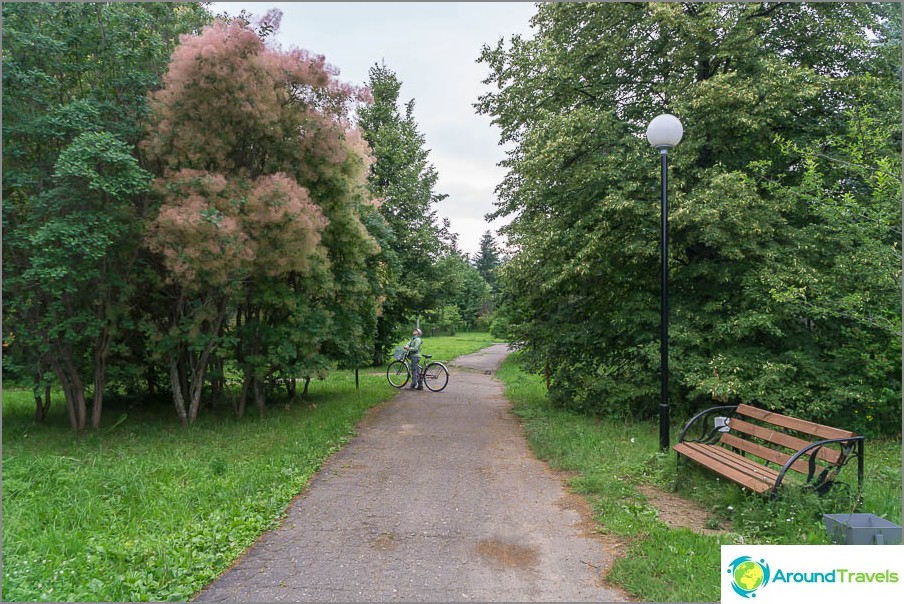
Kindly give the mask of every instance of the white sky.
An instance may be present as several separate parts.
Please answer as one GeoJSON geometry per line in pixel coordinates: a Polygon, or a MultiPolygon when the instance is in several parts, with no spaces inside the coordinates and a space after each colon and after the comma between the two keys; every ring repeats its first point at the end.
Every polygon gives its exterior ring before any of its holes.
{"type": "Polygon", "coordinates": [[[211,12],[237,15],[243,8],[258,18],[274,7],[284,12],[277,39],[284,49],[297,47],[322,56],[340,71],[339,80],[360,85],[368,82],[368,71],[374,64],[384,62],[401,80],[400,103],[415,100],[414,116],[439,175],[436,191],[450,196],[435,207],[439,216],[449,218],[463,252],[476,253],[482,233],[490,229],[501,246],[505,241],[495,233],[504,221],[485,222],[484,215],[494,209],[495,189],[505,174],[496,164],[504,158],[504,150],[498,146],[499,132],[487,116],[478,116],[473,107],[479,95],[490,89],[481,83],[488,73],[487,65],[477,62],[482,44],[494,46],[499,39],[518,34],[531,36],[529,21],[536,9],[532,2],[220,2],[211,4],[211,12]]]}

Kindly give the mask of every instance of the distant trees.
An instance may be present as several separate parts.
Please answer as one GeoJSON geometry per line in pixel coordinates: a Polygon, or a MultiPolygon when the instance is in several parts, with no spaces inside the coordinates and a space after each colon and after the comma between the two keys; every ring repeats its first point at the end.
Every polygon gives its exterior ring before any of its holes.
{"type": "Polygon", "coordinates": [[[479,243],[480,247],[473,260],[473,265],[490,286],[495,289],[496,285],[496,271],[502,263],[499,249],[491,231],[484,232],[479,243]]]}
{"type": "Polygon", "coordinates": [[[482,57],[498,90],[484,95],[476,106],[502,129],[502,142],[512,144],[496,216],[514,216],[504,233],[517,252],[500,274],[511,338],[524,347],[535,369],[550,371],[554,401],[588,411],[625,416],[654,415],[658,386],[658,160],[642,136],[650,119],[665,110],[681,117],[685,127],[684,139],[671,155],[670,194],[671,352],[672,402],[685,410],[719,401],[756,401],[767,407],[868,432],[900,430],[901,366],[901,119],[900,6],[876,3],[649,3],[542,4],[534,18],[536,37],[485,47],[482,57]]]}

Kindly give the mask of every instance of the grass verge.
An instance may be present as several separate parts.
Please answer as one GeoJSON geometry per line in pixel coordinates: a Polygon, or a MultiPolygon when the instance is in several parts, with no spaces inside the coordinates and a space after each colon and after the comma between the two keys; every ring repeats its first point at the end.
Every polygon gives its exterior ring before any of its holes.
{"type": "MultiPolygon", "coordinates": [[[[471,332],[467,333],[460,333],[453,336],[431,337],[423,337],[422,353],[432,355],[431,361],[447,362],[460,355],[478,351],[491,345],[496,341],[488,333],[482,332],[471,332]]],[[[399,345],[403,345],[407,342],[403,342],[399,345]]]]}
{"type": "MultiPolygon", "coordinates": [[[[506,383],[506,391],[537,455],[556,469],[571,472],[570,488],[590,501],[599,530],[624,546],[606,578],[645,602],[720,600],[720,545],[743,543],[782,544],[828,544],[821,514],[852,512],[855,498],[850,489],[836,488],[823,498],[793,490],[774,501],[755,496],[690,464],[682,464],[679,474],[674,453],[659,452],[658,422],[628,422],[592,418],[549,405],[542,378],[522,372],[516,354],[509,357],[497,375],[506,383]],[[658,510],[636,487],[647,484],[676,493],[709,513],[707,528],[724,530],[716,534],[702,534],[686,528],[671,528],[659,520],[658,510]]],[[[901,440],[868,440],[866,447],[866,473],[862,509],[901,524],[901,440]]],[[[856,484],[856,468],[849,468],[846,478],[856,484]]]]}
{"type": "MultiPolygon", "coordinates": [[[[3,391],[2,585],[4,601],[185,601],[222,572],[265,531],[277,525],[290,503],[327,458],[348,441],[366,410],[394,395],[382,372],[361,372],[360,391],[355,391],[354,372],[335,372],[328,379],[311,383],[308,399],[292,406],[272,405],[263,419],[252,415],[236,420],[226,405],[203,413],[196,424],[186,430],[180,426],[171,407],[126,407],[108,410],[109,426],[81,438],[72,435],[62,405],[57,404],[45,424],[34,424],[31,391],[3,391]]],[[[450,338],[436,337],[425,341],[426,352],[449,359],[481,349],[491,340],[486,334],[464,334],[450,338]]]]}

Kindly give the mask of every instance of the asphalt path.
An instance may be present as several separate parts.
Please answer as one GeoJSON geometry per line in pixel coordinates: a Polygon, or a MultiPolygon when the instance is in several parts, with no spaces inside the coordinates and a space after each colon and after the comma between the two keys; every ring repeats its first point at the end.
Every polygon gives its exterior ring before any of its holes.
{"type": "Polygon", "coordinates": [[[495,345],[477,353],[460,357],[450,364],[450,383],[442,393],[404,389],[394,399],[372,410],[358,427],[358,435],[341,451],[328,460],[303,493],[292,503],[282,524],[260,538],[231,569],[197,595],[197,601],[433,601],[627,601],[625,594],[604,584],[602,577],[612,558],[593,531],[584,502],[567,491],[562,477],[532,455],[500,383],[493,374],[507,353],[506,345],[495,345]]]}

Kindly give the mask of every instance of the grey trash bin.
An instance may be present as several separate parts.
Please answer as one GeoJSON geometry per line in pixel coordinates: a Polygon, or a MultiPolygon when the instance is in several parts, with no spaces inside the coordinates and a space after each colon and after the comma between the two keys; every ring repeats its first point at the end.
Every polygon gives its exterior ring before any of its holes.
{"type": "Polygon", "coordinates": [[[824,514],[823,520],[832,543],[849,545],[894,544],[900,544],[902,540],[902,527],[876,515],[868,513],[856,513],[852,514],[824,514]]]}

